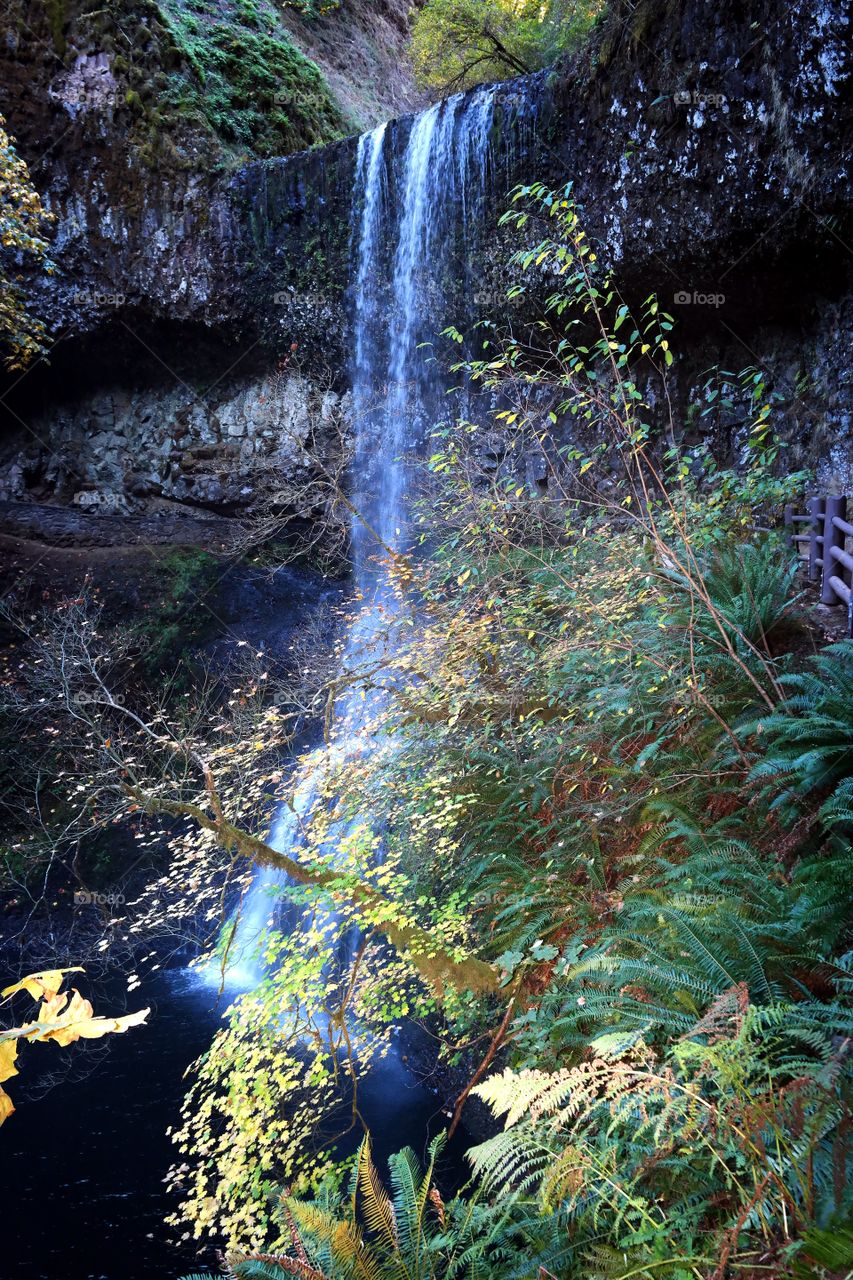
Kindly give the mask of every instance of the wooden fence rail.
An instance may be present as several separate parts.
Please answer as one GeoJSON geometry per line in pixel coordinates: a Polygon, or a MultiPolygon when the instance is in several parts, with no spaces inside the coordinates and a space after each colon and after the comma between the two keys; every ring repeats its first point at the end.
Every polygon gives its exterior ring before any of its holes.
{"type": "Polygon", "coordinates": [[[847,610],[847,634],[853,638],[853,555],[847,549],[847,538],[853,539],[853,524],[847,520],[847,496],[825,495],[808,500],[806,514],[797,514],[793,505],[786,506],[784,517],[785,526],[790,529],[789,542],[800,551],[802,561],[807,567],[809,582],[821,583],[821,603],[828,605],[845,605],[847,610]],[[792,531],[800,524],[807,530],[799,534],[792,531]],[[801,553],[805,543],[805,556],[801,553]]]}

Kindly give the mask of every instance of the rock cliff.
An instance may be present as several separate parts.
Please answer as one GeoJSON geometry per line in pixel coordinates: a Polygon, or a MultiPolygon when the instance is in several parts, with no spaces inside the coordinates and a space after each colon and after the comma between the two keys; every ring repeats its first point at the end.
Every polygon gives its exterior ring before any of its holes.
{"type": "MultiPolygon", "coordinates": [[[[33,288],[57,340],[49,362],[7,389],[9,415],[0,452],[0,496],[18,503],[59,501],[98,510],[154,512],[160,504],[232,514],[251,506],[281,463],[297,476],[346,416],[348,254],[355,139],[334,137],[414,101],[404,73],[384,77],[368,54],[370,22],[399,50],[406,21],[394,4],[345,5],[331,27],[294,17],[288,36],[323,64],[302,141],[324,143],[295,155],[266,159],[276,134],[270,122],[255,152],[239,136],[253,108],[236,97],[218,124],[200,116],[197,100],[164,86],[165,106],[137,108],[116,32],[80,34],[80,14],[52,27],[53,52],[19,34],[7,40],[4,108],[40,189],[57,215],[55,280],[33,288]],[[349,62],[334,31],[355,41],[349,62]],[[375,92],[364,91],[366,67],[373,66],[375,92]]],[[[524,84],[503,85],[497,93],[495,166],[475,285],[477,302],[499,315],[506,282],[507,235],[496,227],[510,184],[522,178],[572,183],[590,231],[602,241],[625,294],[637,300],[656,290],[679,322],[674,344],[684,354],[673,387],[681,413],[709,365],[762,367],[778,394],[790,466],[814,465],[823,484],[853,487],[851,384],[843,352],[851,311],[849,15],[840,0],[820,4],[694,0],[643,0],[616,6],[585,53],[524,84]]],[[[192,15],[150,5],[147,69],[188,58],[192,15]]],[[[736,404],[703,421],[701,429],[735,452],[742,416],[736,404]]],[[[399,154],[412,124],[404,115],[389,128],[387,146],[399,154]]]]}

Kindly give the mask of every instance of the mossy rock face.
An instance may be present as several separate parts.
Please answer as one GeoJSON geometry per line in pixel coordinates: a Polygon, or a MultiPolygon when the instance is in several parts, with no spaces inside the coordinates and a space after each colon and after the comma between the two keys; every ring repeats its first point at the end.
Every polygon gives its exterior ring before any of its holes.
{"type": "Polygon", "coordinates": [[[216,557],[199,548],[179,548],[159,560],[158,584],[160,589],[153,597],[144,620],[135,627],[144,642],[145,656],[139,666],[144,672],[155,672],[172,662],[202,640],[211,629],[213,614],[198,606],[213,588],[221,571],[216,557]]]}
{"type": "Polygon", "coordinates": [[[261,157],[284,154],[328,142],[343,135],[350,128],[319,68],[294,46],[281,26],[276,9],[264,0],[162,0],[159,7],[170,55],[166,64],[171,70],[160,109],[208,127],[227,145],[261,157]]]}
{"type": "MultiPolygon", "coordinates": [[[[70,69],[76,57],[108,53],[122,104],[127,113],[128,141],[139,158],[150,150],[151,116],[157,112],[156,130],[162,139],[165,160],[172,161],[165,143],[170,138],[187,168],[283,155],[335,141],[354,129],[317,65],[294,45],[272,0],[114,0],[106,6],[86,6],[83,0],[42,0],[32,15],[25,0],[10,0],[33,50],[55,66],[57,57],[70,69]]],[[[150,161],[156,168],[160,148],[155,148],[150,161]]]]}

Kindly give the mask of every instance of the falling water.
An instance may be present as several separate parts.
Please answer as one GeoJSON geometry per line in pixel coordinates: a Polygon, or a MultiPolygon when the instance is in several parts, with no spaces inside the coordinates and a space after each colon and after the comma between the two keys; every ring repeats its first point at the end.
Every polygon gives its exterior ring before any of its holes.
{"type": "MultiPolygon", "coordinates": [[[[365,428],[372,414],[375,336],[383,322],[376,266],[381,247],[385,216],[384,199],[387,193],[387,175],[383,151],[388,125],[384,124],[359,138],[355,182],[355,200],[362,199],[361,218],[353,223],[359,229],[354,241],[356,268],[353,289],[354,336],[353,347],[354,356],[351,374],[353,411],[356,433],[353,498],[356,511],[367,510],[370,434],[365,428]]],[[[353,552],[357,578],[363,571],[369,534],[361,520],[354,518],[352,530],[353,552]]]]}
{"type": "MultiPolygon", "coordinates": [[[[389,554],[405,551],[411,512],[411,459],[425,447],[432,424],[447,416],[446,383],[438,362],[425,360],[419,346],[432,340],[441,324],[460,318],[458,301],[453,316],[447,314],[449,283],[470,294],[470,263],[484,204],[497,161],[493,139],[501,85],[441,101],[407,122],[382,125],[358,139],[352,204],[353,211],[351,309],[353,328],[351,378],[354,430],[352,549],[355,595],[363,604],[347,636],[342,666],[352,673],[369,657],[372,662],[391,642],[395,608],[389,573],[389,554]]],[[[267,871],[256,877],[239,914],[229,950],[229,976],[236,985],[248,986],[260,976],[259,944],[272,913],[276,874],[267,871]]],[[[274,847],[291,852],[298,839],[299,821],[317,794],[314,784],[330,748],[323,747],[310,754],[301,766],[296,805],[279,813],[270,838],[274,847]]],[[[343,694],[336,709],[339,728],[332,749],[337,760],[354,750],[377,749],[380,744],[365,741],[377,700],[343,694]]],[[[505,144],[504,165],[519,144],[510,136],[505,144]]],[[[514,115],[524,122],[528,115],[517,109],[520,90],[514,96],[514,115]]],[[[505,133],[518,135],[519,128],[508,129],[505,110],[501,116],[505,133]]]]}
{"type": "MultiPolygon", "coordinates": [[[[445,381],[438,365],[425,359],[418,346],[434,338],[436,324],[449,321],[445,308],[448,285],[460,276],[459,244],[470,250],[469,231],[475,225],[485,191],[490,158],[490,137],[494,106],[494,89],[485,89],[467,97],[460,95],[434,105],[415,119],[403,157],[398,199],[399,215],[389,311],[392,329],[387,352],[374,338],[374,349],[379,371],[363,358],[355,373],[370,377],[374,388],[380,381],[382,360],[386,361],[385,385],[388,391],[376,456],[382,471],[375,525],[385,544],[400,550],[409,507],[407,453],[420,451],[430,428],[442,414],[445,381]]],[[[370,277],[379,273],[381,261],[358,265],[370,277]]],[[[354,386],[357,396],[364,399],[365,389],[354,386]]],[[[380,238],[369,236],[367,243],[375,247],[380,238]]],[[[372,201],[366,192],[364,204],[366,212],[372,201]]],[[[370,339],[355,335],[365,348],[370,339]]]]}

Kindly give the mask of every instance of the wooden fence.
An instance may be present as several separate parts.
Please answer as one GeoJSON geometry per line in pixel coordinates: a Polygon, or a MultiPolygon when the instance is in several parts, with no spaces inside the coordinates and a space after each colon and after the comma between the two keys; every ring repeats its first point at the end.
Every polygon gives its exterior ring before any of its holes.
{"type": "Polygon", "coordinates": [[[847,551],[847,538],[853,539],[853,524],[847,520],[847,497],[826,495],[808,500],[806,514],[797,514],[793,506],[786,506],[784,518],[786,527],[790,528],[789,541],[799,549],[810,582],[820,583],[821,590],[820,601],[826,605],[845,605],[847,612],[847,634],[853,637],[853,555],[847,551]],[[799,533],[794,531],[799,525],[806,531],[799,533]]]}

